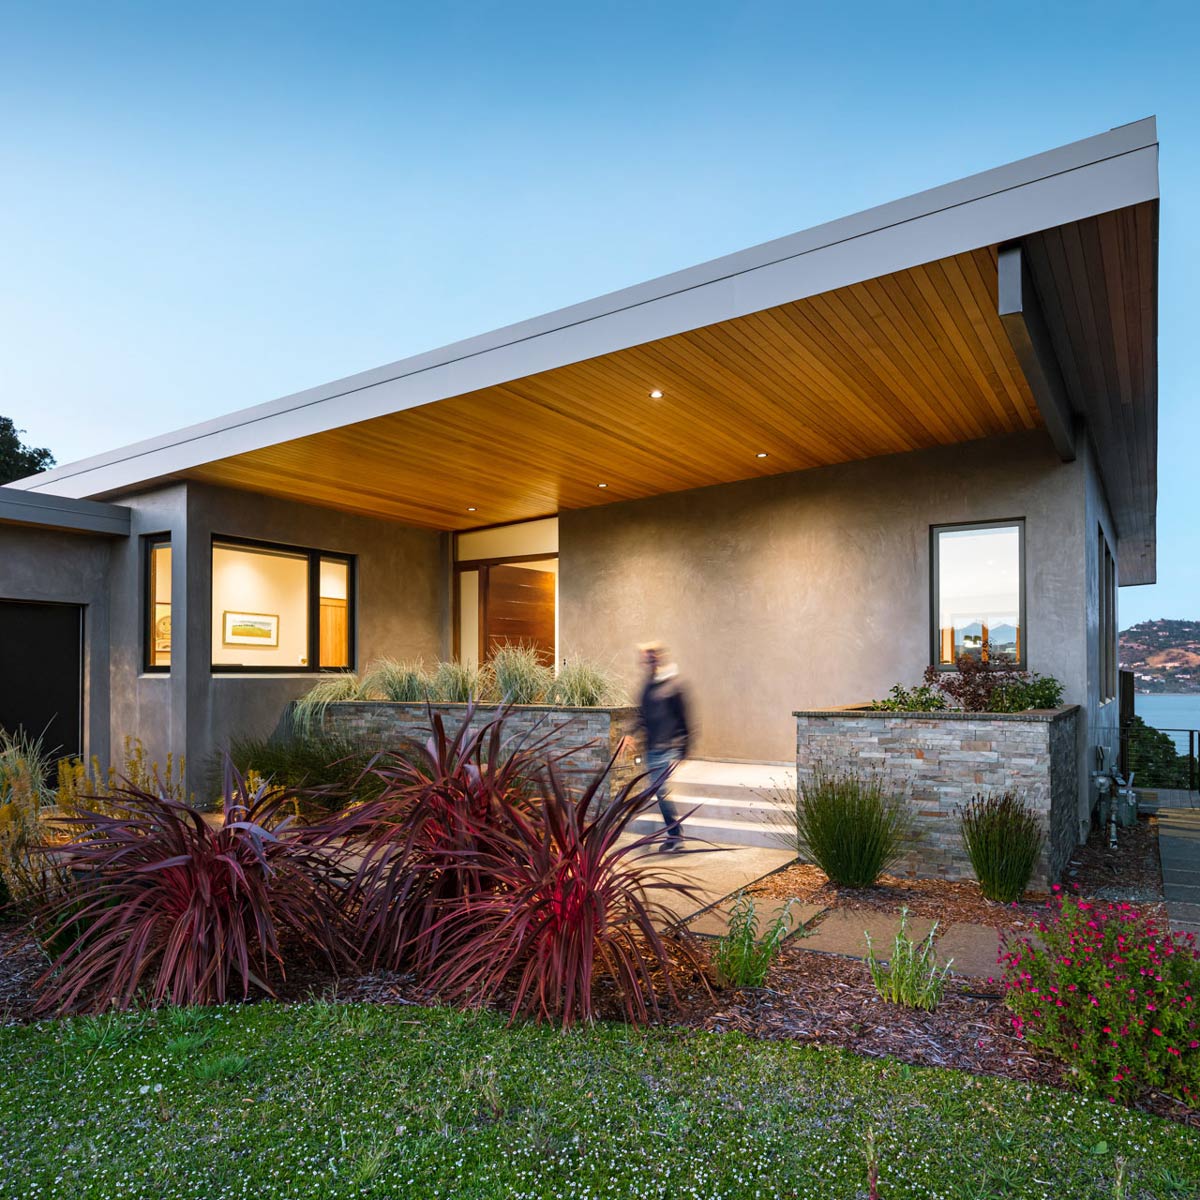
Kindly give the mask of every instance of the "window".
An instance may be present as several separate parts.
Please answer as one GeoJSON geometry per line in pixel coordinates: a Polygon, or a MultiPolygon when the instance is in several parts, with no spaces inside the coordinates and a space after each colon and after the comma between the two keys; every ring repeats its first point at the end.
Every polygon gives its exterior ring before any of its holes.
{"type": "Polygon", "coordinates": [[[1106,702],[1116,698],[1118,687],[1117,602],[1115,561],[1102,529],[1098,533],[1099,639],[1099,662],[1100,702],[1106,702]]]}
{"type": "Polygon", "coordinates": [[[963,653],[996,663],[1024,666],[1026,645],[1024,622],[1024,521],[1013,521],[932,528],[932,660],[937,666],[950,668],[963,653]]]}
{"type": "Polygon", "coordinates": [[[144,577],[145,585],[143,666],[149,672],[168,672],[171,664],[171,572],[172,557],[170,537],[161,535],[144,539],[144,577]]]}
{"type": "Polygon", "coordinates": [[[212,664],[214,671],[310,671],[351,668],[354,660],[354,575],[352,558],[312,550],[259,543],[214,539],[212,550],[212,664]]]}

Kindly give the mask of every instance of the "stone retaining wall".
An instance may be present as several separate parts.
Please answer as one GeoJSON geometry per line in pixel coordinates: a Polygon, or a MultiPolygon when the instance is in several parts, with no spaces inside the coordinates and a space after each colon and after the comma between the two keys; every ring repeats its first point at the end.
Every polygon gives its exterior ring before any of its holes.
{"type": "MultiPolygon", "coordinates": [[[[633,734],[636,710],[630,707],[600,708],[573,708],[540,706],[511,706],[504,728],[507,740],[553,733],[553,750],[575,749],[561,764],[561,774],[574,786],[592,778],[614,755],[618,758],[600,796],[604,801],[642,769],[634,760],[637,751],[632,740],[618,753],[623,738],[633,734]]],[[[374,748],[388,749],[408,740],[423,743],[431,736],[430,713],[440,714],[451,737],[458,732],[470,712],[470,728],[477,729],[494,719],[499,707],[492,705],[471,706],[452,703],[425,704],[376,701],[350,701],[331,704],[325,709],[323,731],[352,738],[374,748]]]]}
{"type": "Polygon", "coordinates": [[[1078,781],[1077,734],[1078,706],[1016,714],[987,714],[956,712],[912,713],[852,709],[797,712],[797,769],[800,780],[811,774],[815,765],[879,772],[886,785],[906,793],[913,812],[913,841],[899,869],[921,877],[974,878],[959,832],[959,810],[977,794],[1011,790],[1038,812],[1047,840],[1032,885],[1041,889],[1058,880],[1076,844],[1078,781]]]}

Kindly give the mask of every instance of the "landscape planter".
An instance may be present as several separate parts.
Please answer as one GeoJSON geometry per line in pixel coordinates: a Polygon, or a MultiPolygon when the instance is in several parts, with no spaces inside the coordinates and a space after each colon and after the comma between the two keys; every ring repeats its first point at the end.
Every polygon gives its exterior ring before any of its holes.
{"type": "Polygon", "coordinates": [[[1076,843],[1078,800],[1078,705],[1010,714],[876,711],[859,708],[797,711],[797,778],[809,778],[818,764],[834,770],[850,769],[879,775],[885,787],[905,795],[912,813],[913,838],[897,871],[920,877],[974,879],[960,831],[959,812],[974,796],[1011,790],[1038,814],[1046,840],[1030,887],[1043,890],[1060,878],[1076,843]]]}
{"type": "MultiPolygon", "coordinates": [[[[621,787],[643,769],[634,759],[638,754],[633,737],[637,709],[625,706],[576,708],[546,705],[520,705],[508,707],[504,728],[505,743],[552,734],[552,751],[576,750],[560,764],[561,775],[575,788],[589,780],[615,757],[613,769],[598,796],[605,804],[621,787]]],[[[333,703],[325,709],[322,728],[326,734],[348,737],[372,749],[392,749],[406,742],[425,743],[431,736],[431,714],[440,715],[450,736],[454,736],[469,717],[472,730],[490,723],[502,709],[494,704],[437,703],[433,704],[365,700],[333,703]]]]}

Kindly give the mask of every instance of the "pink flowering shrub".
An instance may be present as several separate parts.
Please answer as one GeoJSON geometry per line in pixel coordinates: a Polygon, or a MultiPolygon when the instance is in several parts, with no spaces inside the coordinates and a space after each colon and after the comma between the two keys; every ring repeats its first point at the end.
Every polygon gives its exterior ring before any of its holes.
{"type": "Polygon", "coordinates": [[[1093,904],[1063,893],[1056,887],[1036,936],[1009,940],[1002,955],[1006,999],[1017,1035],[1067,1062],[1082,1089],[1126,1101],[1149,1089],[1165,1093],[1193,1107],[1200,1103],[1200,962],[1193,935],[1174,936],[1126,904],[1093,904]]]}

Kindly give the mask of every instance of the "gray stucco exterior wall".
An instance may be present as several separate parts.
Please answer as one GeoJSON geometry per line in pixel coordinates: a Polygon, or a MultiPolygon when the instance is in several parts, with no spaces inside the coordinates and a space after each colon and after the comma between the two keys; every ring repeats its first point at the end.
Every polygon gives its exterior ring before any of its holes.
{"type": "Polygon", "coordinates": [[[856,704],[884,694],[894,682],[919,682],[930,655],[930,526],[1023,517],[1026,523],[1027,656],[1031,668],[1064,681],[1066,703],[1086,704],[1088,683],[1085,613],[1085,463],[1062,464],[1044,432],[1038,432],[858,462],[560,514],[560,645],[562,653],[579,652],[615,663],[631,687],[638,678],[633,644],[655,636],[668,643],[692,692],[700,756],[783,763],[794,755],[793,711],[856,704]]]}
{"type": "Polygon", "coordinates": [[[449,601],[448,539],[444,535],[263,496],[192,483],[177,483],[120,499],[130,511],[130,536],[113,539],[0,525],[0,598],[85,604],[85,721],[87,752],[122,768],[124,738],[140,738],[149,760],[164,763],[168,752],[188,759],[188,785],[199,792],[214,757],[234,735],[266,735],[274,729],[289,702],[313,686],[316,674],[214,674],[211,669],[211,546],[214,535],[268,541],[356,556],[358,667],[380,656],[434,659],[447,654],[449,601]],[[144,671],[144,538],[155,534],[171,537],[173,668],[166,673],[144,671]]]}
{"type": "Polygon", "coordinates": [[[187,558],[190,598],[186,622],[187,685],[186,706],[186,742],[193,765],[203,768],[236,735],[266,735],[274,729],[288,703],[313,687],[314,674],[213,674],[211,670],[211,545],[213,536],[251,538],[357,556],[357,661],[359,668],[379,657],[436,659],[447,654],[449,601],[448,539],[443,535],[398,524],[211,486],[188,483],[187,558]]]}

